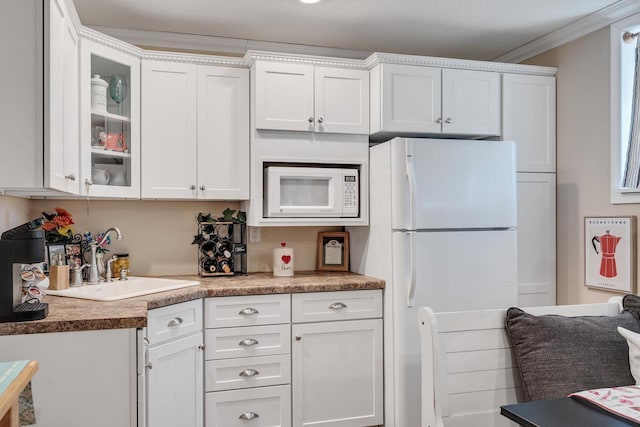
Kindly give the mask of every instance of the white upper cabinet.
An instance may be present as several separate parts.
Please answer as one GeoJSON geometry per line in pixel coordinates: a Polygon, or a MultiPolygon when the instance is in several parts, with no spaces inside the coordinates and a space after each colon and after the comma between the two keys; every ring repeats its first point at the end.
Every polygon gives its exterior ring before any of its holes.
{"type": "Polygon", "coordinates": [[[45,130],[45,139],[44,186],[73,194],[79,194],[80,171],[79,138],[79,38],[62,0],[51,0],[45,3],[45,13],[48,17],[48,47],[45,51],[45,62],[49,64],[48,71],[45,75],[45,130]]]}
{"type": "Polygon", "coordinates": [[[145,60],[142,64],[142,147],[144,154],[142,161],[142,198],[197,198],[197,177],[196,160],[197,156],[196,117],[196,65],[145,60]]]}
{"type": "Polygon", "coordinates": [[[555,77],[518,74],[503,74],[503,140],[516,140],[517,150],[517,171],[522,172],[556,172],[556,84],[555,77]]]}
{"type": "Polygon", "coordinates": [[[501,99],[500,74],[493,72],[474,71],[451,69],[442,69],[442,133],[461,135],[500,135],[501,127],[501,99]]]}
{"type": "Polygon", "coordinates": [[[500,115],[501,99],[500,74],[495,72],[450,69],[396,64],[380,64],[371,69],[371,133],[376,140],[376,134],[382,137],[397,135],[430,135],[437,134],[491,136],[500,134],[500,115]]]}
{"type": "Polygon", "coordinates": [[[210,66],[198,66],[197,75],[197,115],[198,119],[197,132],[197,167],[199,191],[198,197],[208,199],[233,199],[238,200],[249,199],[249,72],[245,69],[210,66]]]}
{"type": "Polygon", "coordinates": [[[368,71],[316,66],[311,64],[279,63],[257,61],[254,66],[255,74],[255,128],[260,129],[353,134],[367,134],[369,126],[368,114],[369,90],[369,76],[368,71]]]}
{"type": "Polygon", "coordinates": [[[17,195],[79,193],[79,118],[78,73],[79,53],[78,35],[64,0],[6,0],[3,4],[3,10],[8,11],[0,16],[0,50],[3,54],[3,66],[0,70],[0,91],[6,101],[0,108],[0,123],[7,149],[0,158],[0,188],[14,190],[17,195]]]}
{"type": "Polygon", "coordinates": [[[145,60],[142,65],[142,121],[143,125],[142,140],[144,155],[142,161],[142,198],[177,199],[248,199],[249,187],[249,95],[248,69],[198,65],[186,63],[145,60]]]}
{"type": "Polygon", "coordinates": [[[93,197],[140,198],[140,60],[138,56],[86,38],[80,38],[80,116],[81,194],[93,197]],[[99,103],[93,93],[97,82],[106,87],[106,95],[99,103]]]}

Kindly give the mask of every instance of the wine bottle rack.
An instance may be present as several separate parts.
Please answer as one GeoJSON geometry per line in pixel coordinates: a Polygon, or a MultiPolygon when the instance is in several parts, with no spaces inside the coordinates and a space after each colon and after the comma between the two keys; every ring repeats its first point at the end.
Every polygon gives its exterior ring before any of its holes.
{"type": "Polygon", "coordinates": [[[246,224],[229,221],[215,221],[211,222],[198,222],[198,233],[201,237],[198,246],[198,271],[200,276],[228,276],[238,274],[247,274],[247,255],[246,232],[246,224]]]}

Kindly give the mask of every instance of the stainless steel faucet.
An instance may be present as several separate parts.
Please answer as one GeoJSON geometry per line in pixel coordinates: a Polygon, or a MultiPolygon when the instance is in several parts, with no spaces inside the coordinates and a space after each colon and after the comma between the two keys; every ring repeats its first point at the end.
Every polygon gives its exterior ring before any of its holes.
{"type": "Polygon", "coordinates": [[[117,240],[122,240],[123,238],[122,234],[117,227],[111,227],[105,231],[102,238],[98,241],[93,240],[90,245],[91,253],[90,270],[89,279],[87,283],[90,285],[94,285],[99,283],[99,277],[97,265],[96,254],[97,248],[104,243],[108,236],[111,232],[115,232],[117,240]]]}
{"type": "Polygon", "coordinates": [[[105,274],[105,282],[111,282],[112,280],[112,263],[118,259],[117,255],[113,255],[106,263],[105,274]]]}

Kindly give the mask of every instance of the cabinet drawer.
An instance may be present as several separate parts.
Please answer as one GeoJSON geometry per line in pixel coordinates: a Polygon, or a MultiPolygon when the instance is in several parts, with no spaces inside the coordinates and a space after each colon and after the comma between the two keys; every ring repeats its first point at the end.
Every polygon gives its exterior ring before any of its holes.
{"type": "Polygon", "coordinates": [[[265,387],[252,389],[205,393],[205,411],[206,427],[244,427],[248,426],[255,427],[291,427],[291,394],[289,385],[265,387]]]}
{"type": "Polygon", "coordinates": [[[208,361],[205,364],[205,391],[218,391],[253,387],[277,385],[290,383],[291,374],[291,360],[290,355],[282,355],[254,357],[235,359],[208,361]]]}
{"type": "Polygon", "coordinates": [[[205,328],[212,328],[290,323],[290,294],[275,294],[269,295],[227,297],[209,298],[205,300],[205,328]]]}
{"type": "Polygon", "coordinates": [[[149,345],[155,345],[168,340],[201,331],[202,329],[202,299],[196,300],[168,306],[151,310],[148,312],[147,329],[147,337],[149,341],[149,345]]]}
{"type": "Polygon", "coordinates": [[[292,294],[292,321],[295,323],[354,319],[377,318],[382,317],[382,290],[364,290],[362,291],[347,291],[292,294]]]}
{"type": "Polygon", "coordinates": [[[205,360],[269,355],[290,353],[290,324],[284,324],[282,325],[272,325],[249,327],[210,329],[205,330],[205,360]]]}

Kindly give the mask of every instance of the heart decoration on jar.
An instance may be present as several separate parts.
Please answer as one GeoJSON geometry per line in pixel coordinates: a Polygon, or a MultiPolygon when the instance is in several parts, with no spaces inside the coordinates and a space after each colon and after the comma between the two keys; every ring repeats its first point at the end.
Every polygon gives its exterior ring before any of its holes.
{"type": "Polygon", "coordinates": [[[280,248],[275,248],[273,254],[273,272],[274,276],[293,276],[294,272],[294,252],[293,248],[286,247],[286,242],[282,242],[280,248]]]}

